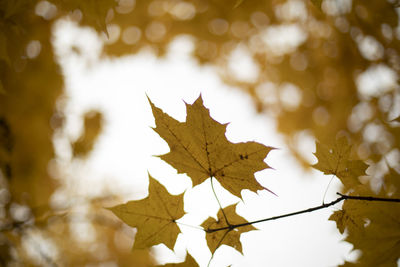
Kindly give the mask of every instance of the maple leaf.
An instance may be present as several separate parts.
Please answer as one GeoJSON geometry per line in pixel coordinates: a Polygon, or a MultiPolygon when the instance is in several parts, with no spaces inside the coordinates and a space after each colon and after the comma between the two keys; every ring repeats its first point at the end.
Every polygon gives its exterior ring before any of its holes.
{"type": "Polygon", "coordinates": [[[343,233],[346,228],[347,236],[345,240],[353,244],[355,249],[359,249],[363,252],[361,258],[357,260],[358,266],[397,266],[397,261],[400,256],[400,208],[398,203],[382,203],[362,201],[363,202],[347,200],[343,205],[342,210],[334,213],[329,219],[335,221],[340,232],[343,233]]]}
{"type": "Polygon", "coordinates": [[[171,263],[159,266],[160,267],[197,267],[199,266],[193,257],[188,253],[187,254],[185,261],[180,263],[171,263]]]}
{"type": "Polygon", "coordinates": [[[314,153],[318,160],[318,163],[312,166],[314,168],[321,171],[326,175],[333,174],[339,178],[346,189],[354,188],[356,186],[360,184],[358,178],[360,176],[365,175],[365,171],[369,166],[361,160],[350,160],[349,158],[351,150],[351,147],[348,143],[346,137],[340,137],[335,143],[332,148],[330,148],[317,142],[316,145],[316,152],[314,153]]]}
{"type": "MultiPolygon", "coordinates": [[[[346,200],[343,205],[341,210],[335,212],[330,216],[329,220],[335,221],[338,229],[342,235],[346,229],[347,232],[346,241],[353,244],[354,248],[362,251],[361,257],[354,263],[346,262],[343,266],[393,266],[397,266],[397,261],[400,257],[400,207],[399,203],[389,202],[379,202],[346,200]]],[[[390,186],[394,184],[399,185],[400,175],[394,171],[389,171],[388,176],[384,178],[387,189],[383,187],[380,193],[377,195],[373,192],[368,184],[358,186],[352,195],[367,196],[375,196],[383,198],[387,198],[389,194],[387,190],[393,190],[390,186]]],[[[400,195],[399,189],[394,192],[390,192],[391,197],[398,198],[400,195]]]]}
{"type": "Polygon", "coordinates": [[[170,195],[166,189],[156,180],[149,175],[149,195],[145,199],[134,201],[130,201],[125,204],[119,205],[109,208],[112,212],[128,225],[137,228],[133,249],[141,249],[150,247],[162,243],[172,250],[175,244],[178,235],[180,231],[176,223],[176,221],[184,215],[183,204],[183,194],[176,196],[170,195]]]}
{"type": "Polygon", "coordinates": [[[242,224],[247,222],[244,218],[235,213],[236,204],[224,208],[224,214],[221,209],[220,209],[217,215],[217,219],[210,217],[201,225],[206,231],[206,239],[209,248],[213,255],[219,246],[224,244],[232,247],[242,253],[242,246],[240,240],[240,235],[245,232],[257,229],[253,226],[249,225],[232,229],[228,229],[211,232],[207,233],[208,230],[221,228],[228,227],[231,225],[235,225],[242,224]],[[228,218],[229,226],[225,219],[228,218]]]}
{"type": "Polygon", "coordinates": [[[227,124],[221,124],[210,117],[209,110],[203,106],[203,102],[200,96],[192,105],[186,104],[187,113],[186,122],[180,122],[166,114],[149,100],[155,120],[156,126],[154,129],[168,144],[170,148],[170,152],[159,157],[175,168],[180,173],[185,173],[193,180],[193,186],[200,184],[208,178],[213,177],[217,178],[221,185],[235,196],[241,198],[241,189],[248,189],[255,192],[258,190],[266,189],[259,184],[254,177],[254,173],[270,167],[263,161],[272,148],[256,142],[236,143],[232,143],[228,141],[225,135],[227,124]]]}

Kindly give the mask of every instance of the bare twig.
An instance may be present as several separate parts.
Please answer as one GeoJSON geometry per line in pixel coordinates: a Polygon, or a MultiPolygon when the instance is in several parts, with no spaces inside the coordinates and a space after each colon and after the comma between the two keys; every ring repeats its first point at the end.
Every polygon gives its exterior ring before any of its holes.
{"type": "Polygon", "coordinates": [[[309,212],[311,212],[329,207],[334,205],[344,200],[353,200],[370,201],[391,202],[395,202],[400,203],[400,199],[392,198],[383,198],[368,196],[351,196],[337,193],[340,197],[330,202],[314,207],[298,211],[281,215],[271,217],[263,219],[245,223],[233,225],[229,225],[225,227],[223,227],[212,229],[205,229],[206,233],[211,233],[224,230],[237,228],[255,224],[258,223],[289,217],[309,212]]]}

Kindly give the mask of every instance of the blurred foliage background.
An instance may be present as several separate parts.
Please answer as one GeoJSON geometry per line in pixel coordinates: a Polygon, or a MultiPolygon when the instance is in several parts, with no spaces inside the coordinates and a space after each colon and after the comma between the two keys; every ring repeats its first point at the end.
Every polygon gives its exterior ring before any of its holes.
{"type": "MultiPolygon", "coordinates": [[[[288,146],[306,169],[309,165],[301,144],[306,140],[317,140],[328,145],[341,136],[347,136],[354,144],[353,157],[365,160],[371,165],[367,182],[371,187],[371,193],[378,192],[387,196],[398,196],[400,161],[400,92],[398,82],[400,67],[400,54],[399,2],[395,0],[364,1],[358,0],[317,0],[311,1],[289,0],[217,0],[85,0],[52,0],[46,1],[28,0],[0,1],[0,264],[4,266],[22,266],[49,265],[81,266],[103,262],[116,263],[120,266],[149,266],[153,263],[147,252],[131,253],[129,241],[124,245],[124,225],[104,213],[101,208],[118,197],[112,196],[90,200],[87,207],[97,216],[83,217],[71,211],[73,207],[52,205],[50,199],[59,183],[48,169],[49,162],[54,158],[53,135],[63,128],[63,114],[56,101],[63,93],[63,79],[52,44],[52,29],[54,22],[61,18],[66,18],[94,28],[105,37],[104,55],[121,56],[149,49],[160,57],[164,55],[170,42],[180,35],[190,36],[195,47],[193,55],[200,64],[213,64],[223,80],[251,96],[258,111],[276,119],[279,131],[285,136],[288,146]],[[75,220],[91,221],[96,230],[96,242],[86,244],[75,237],[68,226],[75,220]],[[234,58],[238,55],[247,60],[242,62],[252,68],[251,75],[244,75],[234,58]]],[[[85,115],[83,135],[70,143],[74,157],[86,157],[101,131],[102,115],[95,110],[85,115]]],[[[362,257],[369,254],[364,247],[359,266],[364,266],[362,257]]]]}

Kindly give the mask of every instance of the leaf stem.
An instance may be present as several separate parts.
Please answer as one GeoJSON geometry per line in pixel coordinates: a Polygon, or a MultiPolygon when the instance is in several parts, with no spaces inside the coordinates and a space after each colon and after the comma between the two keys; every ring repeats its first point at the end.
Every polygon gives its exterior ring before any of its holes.
{"type": "Polygon", "coordinates": [[[330,185],[334,177],[336,177],[333,173],[331,177],[331,178],[325,190],[323,197],[322,204],[325,204],[325,198],[328,191],[330,185]]]}
{"type": "Polygon", "coordinates": [[[208,263],[207,267],[209,267],[210,264],[213,258],[215,252],[219,247],[222,243],[222,242],[227,235],[231,230],[227,230],[229,231],[226,231],[220,240],[216,247],[212,253],[211,257],[208,263]]]}
{"type": "Polygon", "coordinates": [[[215,197],[221,210],[227,225],[228,225],[228,228],[232,225],[230,224],[226,215],[218,198],[215,191],[213,184],[213,176],[211,176],[210,179],[212,190],[215,197]]]}
{"type": "Polygon", "coordinates": [[[176,224],[188,227],[199,230],[205,230],[201,227],[192,225],[176,221],[175,222],[176,224]]]}
{"type": "Polygon", "coordinates": [[[346,195],[339,193],[337,193],[340,197],[328,203],[324,204],[314,207],[294,212],[267,218],[250,222],[239,224],[233,225],[229,225],[225,227],[218,228],[212,229],[208,229],[204,230],[208,233],[211,233],[224,230],[237,228],[255,224],[258,223],[274,220],[297,215],[322,209],[332,206],[344,200],[353,200],[370,201],[393,202],[400,203],[400,199],[394,198],[383,198],[368,196],[352,196],[346,195]]]}
{"type": "Polygon", "coordinates": [[[342,194],[338,192],[336,194],[342,197],[344,197],[344,199],[362,200],[371,201],[391,202],[399,202],[400,204],[400,199],[394,198],[383,198],[368,196],[351,196],[342,194]]]}

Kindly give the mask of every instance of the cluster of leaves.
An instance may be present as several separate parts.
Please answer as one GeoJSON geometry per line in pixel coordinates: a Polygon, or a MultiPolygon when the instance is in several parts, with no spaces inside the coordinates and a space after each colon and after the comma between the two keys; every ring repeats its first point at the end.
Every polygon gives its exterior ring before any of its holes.
{"type": "MultiPolygon", "coordinates": [[[[286,135],[288,144],[301,161],[305,162],[296,140],[305,132],[323,143],[332,143],[338,133],[349,135],[354,142],[354,150],[377,171],[372,176],[383,176],[380,189],[371,190],[369,186],[349,177],[348,166],[364,167],[358,163],[332,168],[344,185],[344,191],[356,195],[374,195],[398,197],[399,179],[398,163],[387,160],[388,156],[398,153],[400,145],[399,122],[391,119],[398,113],[396,106],[400,93],[396,86],[383,86],[373,94],[365,95],[360,92],[356,81],[362,72],[384,69],[399,75],[398,3],[394,1],[366,1],[356,0],[348,2],[330,0],[311,0],[318,8],[308,2],[292,0],[256,1],[167,0],[163,1],[103,0],[51,0],[47,1],[29,0],[0,1],[0,186],[2,191],[0,225],[0,264],[17,261],[13,255],[18,255],[18,262],[28,264],[31,260],[23,255],[21,245],[27,230],[39,228],[56,240],[58,235],[71,236],[67,229],[50,232],[54,211],[49,205],[49,201],[59,183],[48,174],[48,162],[55,157],[52,142],[53,133],[63,129],[63,112],[55,103],[62,93],[63,81],[52,47],[52,27],[55,20],[67,15],[84,25],[108,32],[109,38],[103,53],[110,55],[122,55],[135,53],[149,46],[162,57],[172,39],[183,34],[193,36],[194,48],[193,56],[200,62],[215,65],[226,83],[235,85],[251,96],[257,109],[276,118],[280,132],[286,135]],[[244,47],[258,68],[260,74],[253,80],[239,80],[228,66],[230,56],[237,47],[244,47]],[[267,44],[263,35],[289,28],[299,28],[305,40],[282,51],[280,44],[267,44]],[[301,96],[298,105],[286,101],[287,89],[301,96]],[[29,212],[19,217],[15,209],[27,207],[29,212]],[[302,12],[293,13],[294,7],[302,12]],[[375,49],[362,49],[367,46],[375,49]]],[[[370,260],[371,244],[359,237],[370,234],[370,229],[383,229],[387,221],[376,227],[372,220],[379,222],[380,217],[374,212],[384,208],[377,204],[365,203],[364,216],[358,214],[353,202],[346,200],[343,209],[331,218],[337,220],[340,231],[347,229],[347,241],[363,252],[359,264],[364,266],[370,260]],[[349,226],[354,221],[354,227],[349,226]]],[[[75,156],[87,155],[100,129],[99,116],[88,116],[86,133],[71,145],[75,156]]],[[[64,239],[55,241],[70,266],[100,261],[89,250],[69,251],[77,245],[64,239]]],[[[118,253],[113,241],[115,230],[96,229],[116,261],[122,264],[136,258],[129,255],[118,253]]],[[[329,174],[329,163],[319,168],[329,174]]],[[[235,190],[230,183],[223,185],[230,191],[235,190]]],[[[394,222],[385,229],[397,229],[394,222]]],[[[349,150],[337,153],[348,157],[349,150]]],[[[197,183],[204,177],[198,173],[197,183]]],[[[261,188],[252,184],[253,191],[261,188]]],[[[387,208],[383,213],[395,210],[387,208]]],[[[382,254],[383,260],[389,256],[382,254]]]]}
{"type": "MultiPolygon", "coordinates": [[[[347,235],[345,240],[355,245],[353,249],[358,249],[362,251],[361,257],[359,257],[356,263],[347,262],[341,266],[396,266],[400,255],[400,208],[398,203],[385,203],[385,204],[374,202],[357,202],[350,200],[346,200],[341,210],[336,211],[331,215],[330,220],[335,221],[338,229],[342,234],[346,231],[347,235]]],[[[347,142],[347,138],[341,137],[335,144],[332,149],[317,143],[317,150],[315,154],[320,161],[313,167],[329,175],[333,175],[339,178],[342,184],[344,192],[350,192],[350,196],[374,196],[384,198],[400,198],[400,174],[393,170],[390,170],[383,180],[382,185],[378,193],[372,190],[370,183],[362,183],[358,178],[364,174],[368,166],[362,161],[349,159],[351,147],[347,142]]]]}
{"type": "MultiPolygon", "coordinates": [[[[186,173],[192,180],[194,187],[210,178],[211,184],[213,179],[217,179],[223,187],[237,197],[241,198],[241,190],[247,189],[255,192],[264,188],[255,180],[254,173],[270,167],[263,161],[272,148],[255,142],[237,143],[232,143],[227,140],[225,134],[227,124],[221,124],[210,117],[209,110],[203,106],[201,95],[192,105],[186,104],[187,114],[186,122],[180,122],[171,117],[158,108],[150,101],[156,124],[155,131],[169,144],[170,152],[159,157],[176,169],[180,173],[186,173]]],[[[148,248],[157,244],[164,243],[168,248],[173,249],[178,235],[180,231],[176,222],[184,215],[183,202],[183,194],[176,196],[171,196],[164,187],[150,176],[149,196],[145,199],[116,206],[111,209],[116,215],[129,225],[138,229],[135,239],[134,248],[148,248]]],[[[201,226],[205,229],[207,243],[213,255],[218,247],[223,244],[233,247],[242,253],[242,247],[240,241],[240,234],[255,229],[250,225],[235,230],[233,226],[248,222],[236,213],[234,204],[218,211],[217,221],[211,217],[204,221],[201,226]]]]}
{"type": "MultiPolygon", "coordinates": [[[[54,177],[54,173],[49,172],[51,160],[55,158],[55,151],[52,143],[54,134],[59,134],[63,131],[64,117],[62,105],[56,103],[63,92],[64,80],[53,47],[53,22],[64,15],[80,13],[82,24],[101,30],[105,29],[106,13],[118,4],[114,1],[72,1],[0,0],[0,195],[0,266],[36,266],[40,265],[53,266],[84,266],[88,264],[96,264],[106,261],[111,261],[121,266],[132,264],[139,266],[152,265],[152,260],[148,253],[141,252],[131,253],[129,246],[124,246],[124,224],[110,218],[103,210],[104,200],[88,200],[87,204],[89,212],[97,215],[85,219],[79,214],[74,214],[73,207],[59,207],[49,202],[64,177],[54,177]],[[76,220],[91,224],[96,236],[95,245],[81,242],[70,228],[76,220]],[[42,244],[43,240],[56,247],[57,253],[51,253],[42,244]],[[119,244],[113,241],[119,236],[119,244]]],[[[85,117],[85,130],[81,138],[70,144],[73,156],[82,157],[88,154],[101,129],[101,114],[94,112],[85,117]]]]}
{"type": "MultiPolygon", "coordinates": [[[[373,87],[374,92],[363,92],[361,80],[363,74],[375,75],[382,70],[398,76],[400,72],[399,62],[400,52],[399,37],[396,30],[399,26],[398,1],[353,1],[317,0],[308,2],[279,0],[271,1],[197,1],[197,0],[157,2],[136,1],[135,7],[130,6],[116,12],[110,23],[119,28],[121,33],[105,46],[105,54],[121,55],[138,51],[144,47],[151,47],[160,55],[164,54],[171,40],[182,34],[189,34],[194,40],[194,56],[201,63],[207,63],[215,65],[225,82],[240,88],[251,96],[258,110],[276,118],[279,131],[286,136],[286,142],[299,160],[308,166],[307,158],[298,143],[302,136],[314,138],[334,148],[333,140],[339,135],[345,135],[353,141],[352,156],[368,161],[371,166],[369,174],[376,179],[385,181],[378,190],[373,180],[373,193],[379,190],[380,194],[390,194],[400,171],[398,160],[388,161],[388,155],[398,154],[400,143],[400,126],[392,119],[400,113],[397,105],[399,94],[397,81],[387,86],[380,83],[373,87]],[[230,68],[230,55],[238,48],[244,48],[258,68],[258,76],[249,80],[242,80],[230,68]],[[266,38],[274,39],[273,32],[283,35],[291,33],[292,27],[296,27],[304,38],[300,43],[281,50],[280,44],[270,44],[266,38]],[[141,34],[133,43],[124,38],[133,26],[141,34]],[[189,10],[194,10],[191,16],[180,16],[178,11],[183,2],[189,10]],[[154,25],[161,26],[163,34],[157,35],[152,31],[154,25]],[[295,104],[288,100],[294,94],[301,99],[295,104]]],[[[353,192],[357,180],[340,177],[346,190],[353,192]]],[[[345,239],[361,250],[360,239],[345,239]]]]}
{"type": "MultiPolygon", "coordinates": [[[[272,148],[253,142],[235,144],[228,141],[225,136],[226,125],[218,123],[210,117],[208,109],[204,107],[201,96],[191,105],[186,103],[187,113],[186,122],[179,122],[163,112],[150,101],[156,124],[155,131],[169,144],[170,152],[159,157],[172,166],[180,173],[185,173],[192,179],[194,187],[210,178],[212,188],[212,180],[217,179],[225,189],[240,198],[242,189],[254,191],[263,189],[255,179],[254,172],[269,168],[263,161],[272,148]]],[[[337,176],[342,183],[344,192],[349,192],[352,199],[338,198],[333,204],[346,199],[342,209],[333,213],[329,220],[336,221],[339,230],[342,234],[347,229],[348,235],[345,240],[357,244],[355,248],[364,251],[357,263],[361,266],[396,266],[400,251],[399,242],[400,207],[398,203],[384,204],[380,203],[354,202],[357,196],[374,196],[384,198],[400,198],[399,176],[391,175],[385,183],[385,188],[394,188],[394,192],[383,191],[378,194],[374,193],[368,183],[364,184],[360,182],[359,177],[364,175],[368,166],[362,160],[350,160],[351,147],[343,136],[330,148],[317,143],[316,155],[318,162],[314,167],[325,174],[337,176]],[[377,241],[381,246],[380,250],[375,248],[377,241]]],[[[133,201],[110,208],[113,213],[130,226],[137,228],[133,249],[144,249],[162,243],[172,250],[179,234],[178,221],[185,213],[183,195],[173,196],[155,179],[149,176],[149,195],[145,199],[133,201]]],[[[205,232],[208,246],[213,255],[221,245],[228,245],[242,253],[241,234],[255,229],[252,224],[270,219],[251,222],[236,214],[236,204],[219,209],[217,219],[210,217],[201,224],[205,232]]],[[[194,266],[188,263],[193,258],[188,258],[181,266],[194,266]]],[[[330,206],[330,204],[320,206],[309,211],[330,206]]],[[[346,262],[343,266],[353,265],[346,262]]]]}
{"type": "Polygon", "coordinates": [[[296,1],[279,0],[211,1],[189,0],[183,1],[169,0],[167,1],[127,1],[116,9],[109,21],[111,41],[107,42],[103,52],[109,55],[123,55],[137,52],[146,47],[152,48],[157,54],[162,55],[167,51],[169,43],[179,35],[190,35],[193,39],[194,50],[192,55],[201,63],[212,64],[218,68],[218,72],[226,83],[236,86],[251,96],[257,109],[277,119],[279,131],[286,135],[288,144],[299,159],[307,166],[308,162],[297,145],[298,136],[305,132],[323,143],[329,143],[336,139],[336,134],[346,129],[352,136],[356,149],[360,148],[362,159],[374,157],[375,163],[381,159],[381,155],[387,153],[394,147],[398,147],[398,132],[387,122],[393,118],[393,105],[399,93],[394,85],[383,86],[382,90],[378,87],[376,93],[364,95],[360,92],[359,80],[361,73],[384,69],[399,75],[400,42],[396,31],[399,19],[397,1],[365,1],[359,0],[342,2],[334,0],[296,1]],[[231,55],[237,49],[243,49],[255,64],[257,76],[251,79],[240,79],[236,72],[231,71],[231,55]],[[388,137],[379,141],[364,138],[363,131],[371,124],[377,124],[388,137]],[[278,42],[285,34],[299,36],[299,41],[278,42]],[[286,96],[290,91],[299,101],[289,101],[286,96]],[[387,143],[389,138],[396,138],[395,144],[387,143]],[[359,116],[360,110],[364,110],[368,116],[359,116]]]}

